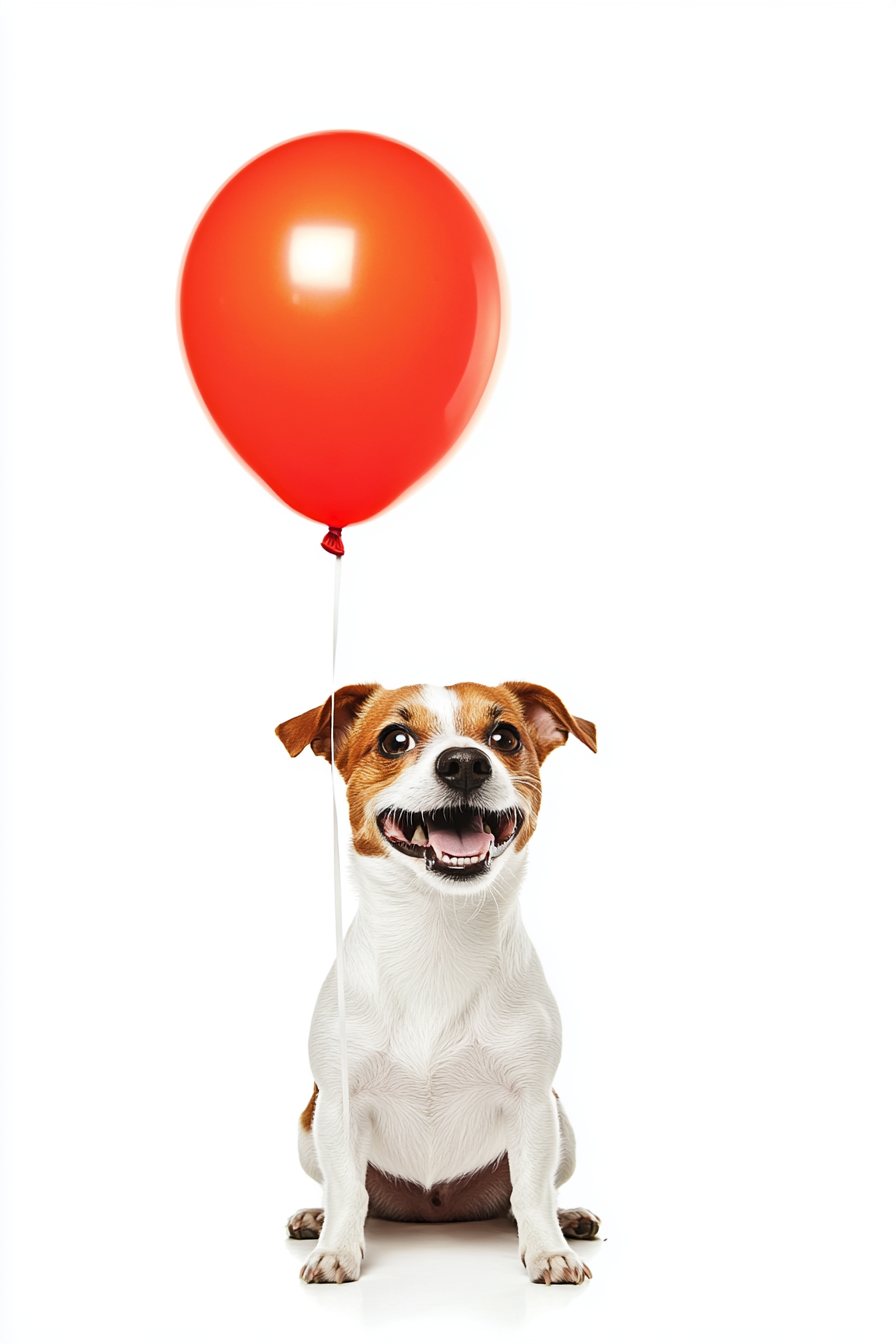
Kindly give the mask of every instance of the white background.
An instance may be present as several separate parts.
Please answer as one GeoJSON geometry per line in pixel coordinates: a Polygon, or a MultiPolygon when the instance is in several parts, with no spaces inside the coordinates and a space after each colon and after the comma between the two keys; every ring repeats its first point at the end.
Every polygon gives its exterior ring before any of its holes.
{"type": "Polygon", "coordinates": [[[3,1342],[235,1342],[361,1337],[590,1335],[607,1343],[891,1340],[893,1090],[891,1081],[894,675],[894,8],[870,4],[295,4],[7,3],[3,37],[3,476],[5,900],[3,922],[3,1342]],[[549,1293],[527,1284],[507,1231],[371,1228],[364,1280],[338,1292],[304,1287],[282,1237],[286,1216],[316,1195],[294,1156],[295,1120],[311,1089],[304,1042],[316,990],[332,957],[327,770],[310,756],[290,762],[271,730],[327,694],[331,562],[317,545],[322,529],[292,514],[245,473],[211,431],[182,369],[173,319],[178,265],[193,224],[213,192],[245,159],[290,136],[335,126],[375,130],[420,147],[455,174],[480,204],[501,244],[513,298],[510,342],[501,381],[475,433],[439,476],[388,514],[347,534],[340,675],[344,681],[539,680],[599,726],[597,758],[574,742],[546,765],[546,803],[524,896],[526,918],[565,1016],[565,1052],[558,1084],[579,1135],[580,1167],[565,1194],[600,1211],[608,1238],[586,1289],[549,1293]]]}

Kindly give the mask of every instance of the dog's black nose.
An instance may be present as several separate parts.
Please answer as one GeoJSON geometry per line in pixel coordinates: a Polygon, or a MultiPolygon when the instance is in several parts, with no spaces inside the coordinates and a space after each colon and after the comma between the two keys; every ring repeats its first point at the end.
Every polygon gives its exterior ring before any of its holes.
{"type": "Polygon", "coordinates": [[[453,788],[466,794],[471,793],[482,786],[491,777],[492,767],[489,758],[483,751],[473,748],[456,748],[443,751],[438,757],[435,763],[435,770],[440,779],[453,788]]]}

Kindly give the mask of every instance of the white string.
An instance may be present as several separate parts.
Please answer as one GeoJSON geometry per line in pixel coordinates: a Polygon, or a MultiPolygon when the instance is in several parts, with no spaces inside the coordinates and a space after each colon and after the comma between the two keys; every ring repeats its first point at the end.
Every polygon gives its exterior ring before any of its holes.
{"type": "Polygon", "coordinates": [[[345,987],[341,875],[338,833],[337,798],[337,780],[335,758],[335,717],[336,665],[341,570],[342,556],[335,555],[335,564],[333,600],[333,638],[330,705],[331,709],[330,723],[333,853],[336,954],[336,977],[344,1131],[347,1139],[350,1132],[349,1091],[345,1007],[345,987]]]}

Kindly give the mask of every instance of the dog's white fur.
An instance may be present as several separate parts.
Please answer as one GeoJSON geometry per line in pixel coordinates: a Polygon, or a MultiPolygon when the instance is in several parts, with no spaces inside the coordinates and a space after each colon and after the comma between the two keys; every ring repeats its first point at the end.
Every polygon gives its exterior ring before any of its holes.
{"type": "MultiPolygon", "coordinates": [[[[351,1111],[348,1141],[343,1126],[335,966],[322,987],[311,1027],[309,1059],[320,1090],[312,1130],[300,1129],[300,1158],[306,1173],[322,1183],[325,1220],[319,1240],[303,1270],[305,1279],[352,1280],[360,1274],[368,1200],[364,1179],[368,1163],[427,1188],[487,1166],[508,1153],[512,1183],[512,1211],[518,1225],[522,1257],[531,1280],[579,1282],[588,1271],[566,1244],[558,1221],[556,1188],[574,1169],[574,1134],[551,1088],[562,1050],[559,1012],[522,921],[517,898],[526,867],[526,851],[511,844],[485,874],[455,883],[396,849],[383,856],[351,855],[360,906],[345,939],[345,983],[351,1111]]],[[[448,788],[433,771],[436,757],[447,748],[473,746],[488,753],[493,773],[475,799],[485,810],[532,809],[498,752],[459,733],[457,692],[427,686],[419,692],[439,728],[391,782],[368,798],[371,813],[399,807],[416,812],[435,810],[451,802],[448,788]]]]}

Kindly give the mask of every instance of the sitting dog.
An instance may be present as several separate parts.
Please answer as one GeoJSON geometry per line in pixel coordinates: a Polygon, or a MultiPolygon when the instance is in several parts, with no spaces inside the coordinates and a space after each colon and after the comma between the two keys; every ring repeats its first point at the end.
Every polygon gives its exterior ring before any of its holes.
{"type": "MultiPolygon", "coordinates": [[[[552,1084],[561,1053],[561,1021],[536,953],[522,925],[517,899],[540,802],[539,768],[547,755],[572,735],[596,752],[595,726],[569,713],[554,692],[530,683],[508,682],[493,688],[466,682],[447,688],[421,685],[388,690],[377,685],[346,685],[335,694],[335,761],[347,787],[359,908],[345,938],[345,1000],[350,1098],[350,1137],[344,1132],[335,966],[323,984],[312,1023],[309,1052],[316,1086],[300,1122],[299,1147],[302,1168],[323,1186],[323,1209],[301,1209],[287,1224],[291,1238],[320,1238],[302,1273],[307,1283],[355,1281],[360,1273],[366,1216],[409,1221],[469,1221],[511,1213],[518,1226],[523,1264],[534,1283],[581,1283],[591,1272],[567,1246],[564,1237],[596,1240],[600,1221],[585,1209],[557,1210],[556,1189],[574,1172],[574,1134],[552,1084]]],[[[330,700],[275,729],[291,757],[307,748],[330,760],[330,700]]]]}

